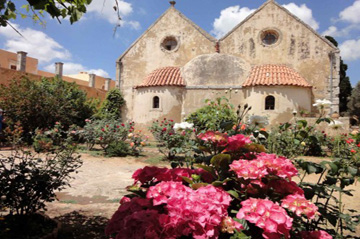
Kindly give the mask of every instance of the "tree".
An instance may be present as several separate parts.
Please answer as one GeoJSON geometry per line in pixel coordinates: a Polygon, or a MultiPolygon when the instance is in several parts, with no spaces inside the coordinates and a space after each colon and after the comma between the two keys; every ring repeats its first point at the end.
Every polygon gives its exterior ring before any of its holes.
{"type": "Polygon", "coordinates": [[[51,79],[44,79],[40,81],[33,81],[25,78],[19,81],[14,81],[8,86],[0,86],[0,106],[6,113],[6,123],[10,126],[19,121],[24,131],[24,135],[28,140],[36,128],[44,129],[53,127],[57,121],[67,128],[73,124],[81,126],[85,125],[85,119],[90,118],[96,109],[91,100],[86,99],[86,93],[78,88],[75,83],[69,83],[57,78],[51,79]]]}
{"type": "MultiPolygon", "coordinates": [[[[358,82],[354,89],[353,88],[352,92],[348,105],[347,105],[349,109],[350,116],[355,116],[354,118],[360,119],[360,82],[358,82]]],[[[359,123],[358,121],[357,123],[359,123]]]]}
{"type": "Polygon", "coordinates": [[[86,7],[93,1],[91,0],[32,0],[27,0],[27,4],[24,5],[20,8],[24,8],[27,14],[19,13],[18,8],[14,1],[10,0],[0,0],[0,26],[4,27],[10,24],[8,20],[15,19],[19,15],[24,18],[29,16],[35,21],[41,21],[40,17],[43,17],[43,13],[46,12],[53,18],[56,18],[60,23],[60,18],[65,18],[69,17],[71,24],[77,21],[81,18],[82,14],[86,13],[86,7]]]}
{"type": "Polygon", "coordinates": [[[110,119],[108,118],[117,119],[121,119],[121,110],[122,106],[126,103],[119,89],[112,89],[107,93],[106,98],[103,102],[100,108],[98,113],[95,116],[95,118],[104,119],[110,119]]]}
{"type": "MultiPolygon", "coordinates": [[[[340,113],[346,113],[348,110],[348,105],[347,107],[352,92],[352,88],[349,77],[346,74],[347,68],[348,70],[348,65],[344,63],[342,59],[340,57],[340,76],[339,89],[340,87],[339,100],[340,100],[339,107],[340,113]]],[[[333,37],[329,36],[325,36],[326,40],[327,39],[337,47],[338,47],[338,43],[333,37]]]]}

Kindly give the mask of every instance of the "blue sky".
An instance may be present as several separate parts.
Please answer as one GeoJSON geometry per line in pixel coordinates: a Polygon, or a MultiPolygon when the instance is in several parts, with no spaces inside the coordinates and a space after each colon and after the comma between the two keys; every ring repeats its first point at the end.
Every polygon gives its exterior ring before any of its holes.
{"type": "MultiPolygon", "coordinates": [[[[167,0],[131,0],[119,1],[119,7],[122,18],[121,26],[114,36],[114,28],[117,23],[116,15],[113,9],[114,0],[93,0],[87,12],[80,21],[72,25],[64,19],[61,24],[45,15],[46,27],[36,24],[30,19],[18,19],[11,22],[26,38],[22,38],[10,28],[0,28],[0,48],[16,52],[20,50],[28,52],[28,56],[39,58],[39,69],[54,72],[54,62],[60,61],[65,63],[64,68],[65,74],[72,74],[82,71],[92,72],[101,76],[115,78],[115,60],[170,6],[167,0]]],[[[343,60],[349,65],[348,74],[354,86],[360,79],[360,0],[303,0],[299,1],[277,0],[279,4],[283,5],[322,35],[327,34],[334,36],[339,43],[343,60]]],[[[213,35],[219,37],[227,32],[254,10],[263,4],[265,0],[177,0],[176,8],[202,28],[213,35]]],[[[23,0],[18,0],[20,7],[23,0]]]]}

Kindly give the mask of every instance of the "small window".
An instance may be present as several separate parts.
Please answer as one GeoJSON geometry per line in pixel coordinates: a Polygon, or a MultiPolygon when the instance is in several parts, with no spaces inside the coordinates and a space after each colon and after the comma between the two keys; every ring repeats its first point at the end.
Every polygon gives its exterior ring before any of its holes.
{"type": "Polygon", "coordinates": [[[265,110],[274,110],[275,108],[275,97],[273,96],[267,96],[265,99],[265,110]]]}
{"type": "Polygon", "coordinates": [[[178,46],[178,42],[175,37],[171,36],[170,36],[168,37],[167,37],[162,41],[161,46],[164,50],[169,51],[174,51],[178,46]]]}
{"type": "Polygon", "coordinates": [[[10,65],[10,69],[15,70],[16,70],[16,65],[10,65]]]}
{"type": "Polygon", "coordinates": [[[153,108],[156,109],[160,108],[160,100],[158,96],[154,96],[156,97],[153,97],[153,108]]]}
{"type": "Polygon", "coordinates": [[[278,41],[279,35],[276,31],[272,30],[267,30],[269,31],[264,31],[261,35],[261,40],[264,45],[272,45],[276,43],[278,41]]]}

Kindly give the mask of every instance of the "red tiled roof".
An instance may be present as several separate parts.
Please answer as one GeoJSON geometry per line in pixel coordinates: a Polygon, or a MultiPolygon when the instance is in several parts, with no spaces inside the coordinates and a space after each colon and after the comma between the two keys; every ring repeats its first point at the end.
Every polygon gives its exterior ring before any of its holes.
{"type": "Polygon", "coordinates": [[[293,69],[284,65],[264,65],[258,66],[253,67],[251,72],[247,80],[243,83],[243,87],[256,86],[293,86],[308,87],[312,87],[300,74],[293,69]]]}
{"type": "Polygon", "coordinates": [[[185,86],[185,82],[181,75],[179,67],[164,67],[155,70],[146,77],[141,85],[136,86],[136,88],[155,86],[185,86]]]}

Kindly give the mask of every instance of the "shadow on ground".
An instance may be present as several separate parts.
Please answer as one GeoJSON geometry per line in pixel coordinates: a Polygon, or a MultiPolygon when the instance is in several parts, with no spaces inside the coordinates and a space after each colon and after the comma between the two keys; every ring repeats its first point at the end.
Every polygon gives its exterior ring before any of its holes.
{"type": "Polygon", "coordinates": [[[94,216],[90,217],[81,214],[81,211],[73,211],[73,212],[65,214],[61,216],[54,218],[61,223],[61,228],[59,232],[58,239],[107,239],[104,232],[106,226],[108,222],[107,218],[99,216],[94,216]]]}

